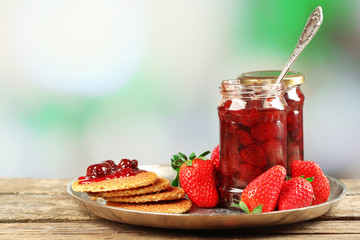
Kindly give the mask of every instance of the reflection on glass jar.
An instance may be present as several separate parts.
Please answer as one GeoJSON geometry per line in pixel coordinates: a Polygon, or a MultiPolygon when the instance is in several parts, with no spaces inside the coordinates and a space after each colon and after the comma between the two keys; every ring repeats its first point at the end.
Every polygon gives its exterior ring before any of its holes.
{"type": "Polygon", "coordinates": [[[221,89],[222,98],[218,106],[218,111],[220,122],[220,187],[221,205],[228,206],[235,202],[234,200],[240,200],[242,190],[255,178],[274,165],[281,165],[286,166],[286,129],[287,107],[284,97],[284,84],[270,84],[270,82],[265,80],[241,80],[226,80],[222,82],[221,89]]]}

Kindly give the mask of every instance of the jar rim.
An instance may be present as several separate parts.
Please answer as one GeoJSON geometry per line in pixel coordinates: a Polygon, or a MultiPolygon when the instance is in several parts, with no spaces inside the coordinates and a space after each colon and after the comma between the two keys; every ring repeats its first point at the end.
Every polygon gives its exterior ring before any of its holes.
{"type": "MultiPolygon", "coordinates": [[[[257,80],[261,81],[264,80],[268,80],[273,82],[277,79],[280,74],[281,70],[261,70],[259,71],[251,71],[242,73],[238,78],[245,82],[246,81],[252,81],[257,80]]],[[[283,80],[286,86],[298,85],[304,83],[305,79],[304,75],[300,72],[294,71],[288,71],[283,80]]]]}
{"type": "Polygon", "coordinates": [[[263,92],[267,92],[268,93],[263,96],[267,96],[272,92],[283,92],[285,87],[284,83],[283,82],[277,83],[273,83],[272,80],[266,81],[267,80],[258,81],[260,80],[252,81],[247,81],[243,84],[241,79],[229,79],[227,80],[223,80],[221,84],[220,91],[220,93],[225,94],[251,94],[263,92]]]}
{"type": "Polygon", "coordinates": [[[281,82],[276,84],[272,78],[262,78],[264,79],[251,78],[241,79],[243,78],[238,78],[236,79],[230,79],[224,80],[223,79],[222,84],[231,85],[252,85],[257,86],[270,85],[277,86],[275,85],[279,85],[283,84],[281,82]]]}

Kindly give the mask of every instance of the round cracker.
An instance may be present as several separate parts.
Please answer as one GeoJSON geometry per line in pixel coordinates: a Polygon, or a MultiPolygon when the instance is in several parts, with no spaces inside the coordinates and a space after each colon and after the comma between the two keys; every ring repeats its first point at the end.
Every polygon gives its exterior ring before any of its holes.
{"type": "Polygon", "coordinates": [[[139,204],[131,203],[106,202],[107,206],[118,207],[126,209],[141,211],[149,212],[168,213],[179,214],[187,212],[191,207],[192,205],[191,201],[187,199],[181,199],[179,200],[168,201],[153,203],[137,203],[139,204]]]}
{"type": "Polygon", "coordinates": [[[149,194],[133,196],[118,197],[104,198],[108,201],[114,202],[135,203],[155,202],[159,201],[174,200],[180,199],[185,197],[185,193],[183,189],[182,188],[174,187],[170,186],[169,188],[161,192],[149,194]]]}
{"type": "Polygon", "coordinates": [[[133,176],[116,178],[100,181],[98,182],[82,183],[78,180],[72,183],[72,190],[79,192],[101,192],[117,190],[123,190],[141,187],[150,185],[154,183],[158,177],[156,173],[145,171],[147,172],[141,172],[133,176]]]}
{"type": "Polygon", "coordinates": [[[88,192],[89,195],[95,197],[104,197],[102,198],[119,197],[130,196],[141,195],[150,193],[154,193],[162,191],[170,187],[170,181],[164,178],[158,177],[154,183],[148,186],[136,188],[126,190],[122,190],[103,192],[88,192]]]}

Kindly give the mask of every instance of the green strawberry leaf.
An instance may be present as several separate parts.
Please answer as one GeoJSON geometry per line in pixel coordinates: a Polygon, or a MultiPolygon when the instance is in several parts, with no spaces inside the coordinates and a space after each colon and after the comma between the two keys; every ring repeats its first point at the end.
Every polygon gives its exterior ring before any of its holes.
{"type": "Polygon", "coordinates": [[[248,208],[245,202],[241,201],[239,204],[240,208],[245,212],[247,213],[251,213],[248,208]]]}
{"type": "Polygon", "coordinates": [[[179,171],[177,171],[177,175],[173,181],[171,182],[171,186],[175,187],[179,187],[180,186],[179,181],[179,171]]]}
{"type": "Polygon", "coordinates": [[[307,180],[307,181],[311,183],[314,179],[314,177],[307,178],[306,179],[304,175],[303,175],[299,177],[304,178],[307,180]]]}
{"type": "Polygon", "coordinates": [[[262,211],[262,209],[263,205],[257,205],[259,206],[255,207],[251,213],[261,213],[262,211]]]}
{"type": "Polygon", "coordinates": [[[193,160],[191,159],[186,162],[186,166],[190,166],[188,167],[192,166],[193,160]]]}
{"type": "Polygon", "coordinates": [[[196,156],[196,155],[193,151],[189,156],[190,161],[191,160],[197,157],[196,156]]]}
{"type": "Polygon", "coordinates": [[[313,183],[314,178],[315,177],[310,177],[312,178],[307,178],[305,179],[311,183],[312,181],[313,183]]]}
{"type": "Polygon", "coordinates": [[[232,207],[236,207],[242,209],[245,213],[252,214],[261,213],[262,211],[263,205],[259,205],[253,209],[253,210],[251,213],[248,207],[245,202],[236,200],[237,201],[240,203],[235,203],[230,206],[232,207]]]}
{"type": "Polygon", "coordinates": [[[186,161],[187,160],[188,160],[187,156],[184,154],[180,152],[177,154],[186,161]]]}
{"type": "Polygon", "coordinates": [[[204,153],[200,154],[198,158],[204,157],[206,160],[205,156],[209,154],[211,152],[209,151],[205,151],[204,153]]]}
{"type": "Polygon", "coordinates": [[[239,203],[234,203],[231,205],[229,206],[231,207],[235,207],[240,208],[240,204],[239,206],[240,201],[236,199],[233,200],[239,203]]]}
{"type": "Polygon", "coordinates": [[[182,158],[177,155],[173,155],[173,158],[171,160],[171,166],[177,173],[176,177],[175,178],[171,183],[171,187],[172,186],[178,187],[179,185],[179,173],[181,165],[185,163],[185,162],[182,158]]]}

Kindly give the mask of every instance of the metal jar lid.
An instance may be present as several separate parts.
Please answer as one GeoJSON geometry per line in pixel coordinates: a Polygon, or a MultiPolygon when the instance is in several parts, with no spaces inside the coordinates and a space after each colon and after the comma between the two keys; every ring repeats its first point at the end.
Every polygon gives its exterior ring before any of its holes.
{"type": "MultiPolygon", "coordinates": [[[[271,83],[275,81],[279,75],[281,71],[277,70],[266,70],[264,71],[254,71],[242,73],[238,78],[241,82],[243,84],[249,84],[260,83],[265,81],[269,81],[271,83]]],[[[305,78],[303,74],[299,72],[289,71],[283,79],[285,86],[289,86],[302,84],[304,82],[305,78]]]]}

